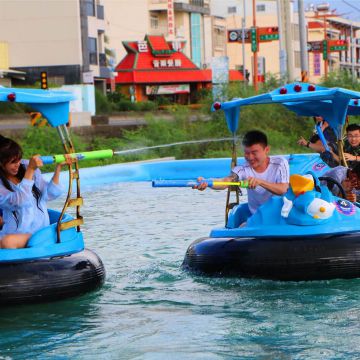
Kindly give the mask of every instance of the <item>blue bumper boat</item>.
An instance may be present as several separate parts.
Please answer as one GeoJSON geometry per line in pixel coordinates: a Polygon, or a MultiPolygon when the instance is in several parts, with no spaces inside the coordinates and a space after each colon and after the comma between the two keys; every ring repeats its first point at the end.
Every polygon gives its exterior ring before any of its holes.
{"type": "MultiPolygon", "coordinates": [[[[289,191],[283,196],[273,196],[251,216],[247,204],[239,202],[239,187],[229,187],[226,208],[226,219],[224,227],[213,229],[209,236],[196,240],[187,249],[183,264],[184,269],[210,275],[233,276],[291,281],[360,277],[360,209],[358,203],[353,203],[341,197],[334,196],[328,188],[335,185],[341,189],[341,185],[323,176],[329,168],[318,155],[299,155],[288,156],[291,173],[289,191]],[[230,200],[235,193],[236,197],[235,202],[230,200]],[[239,227],[245,221],[245,226],[239,227]]],[[[343,130],[347,115],[360,115],[359,92],[338,88],[326,88],[304,83],[297,83],[287,85],[271,92],[244,99],[238,99],[213,105],[213,110],[223,110],[230,131],[235,135],[242,107],[259,104],[280,104],[301,116],[321,116],[326,119],[337,135],[340,160],[346,166],[342,148],[343,130]]],[[[236,157],[233,152],[233,166],[236,162],[236,157]]]]}
{"type": "MultiPolygon", "coordinates": [[[[0,305],[25,304],[57,300],[85,293],[101,286],[105,279],[105,268],[100,258],[93,252],[85,248],[83,236],[79,226],[83,224],[83,219],[80,213],[80,207],[83,202],[80,192],[80,183],[78,162],[76,161],[69,169],[69,186],[66,200],[62,211],[49,210],[50,225],[34,233],[29,240],[26,248],[20,249],[0,249],[0,305]],[[73,208],[74,215],[70,215],[66,212],[68,208],[73,208]]],[[[64,148],[64,152],[70,154],[75,152],[66,124],[69,118],[69,102],[75,98],[71,93],[65,92],[30,89],[8,88],[0,87],[0,102],[18,102],[26,104],[46,117],[50,125],[57,128],[64,148]]],[[[44,163],[52,162],[51,158],[43,157],[44,163]]]]}

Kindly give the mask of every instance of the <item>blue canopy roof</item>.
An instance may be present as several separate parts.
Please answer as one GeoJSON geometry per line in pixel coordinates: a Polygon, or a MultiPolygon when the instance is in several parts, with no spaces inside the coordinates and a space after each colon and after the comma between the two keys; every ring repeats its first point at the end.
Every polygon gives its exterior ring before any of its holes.
{"type": "Polygon", "coordinates": [[[76,98],[72,93],[63,91],[56,91],[32,89],[10,88],[0,87],[0,102],[14,102],[27,104],[37,111],[41,112],[43,115],[53,127],[65,124],[69,121],[69,103],[76,98]]]}
{"type": "Polygon", "coordinates": [[[229,130],[233,133],[237,131],[241,107],[244,106],[260,104],[269,104],[276,103],[284,106],[298,115],[303,116],[321,116],[327,121],[334,130],[339,138],[341,135],[341,129],[345,122],[347,115],[360,115],[360,92],[341,88],[328,88],[305,83],[295,83],[289,84],[265,94],[258,95],[243,99],[235,99],[221,103],[214,103],[212,109],[217,110],[221,109],[224,110],[227,123],[229,130]]]}

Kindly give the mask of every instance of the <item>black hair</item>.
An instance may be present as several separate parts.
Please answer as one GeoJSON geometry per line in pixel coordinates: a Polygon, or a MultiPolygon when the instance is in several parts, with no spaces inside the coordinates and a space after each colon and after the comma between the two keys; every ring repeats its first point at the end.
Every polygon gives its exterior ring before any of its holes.
{"type": "MultiPolygon", "coordinates": [[[[11,161],[18,160],[22,159],[23,154],[22,149],[19,144],[12,140],[13,139],[6,138],[0,135],[0,179],[7,190],[14,191],[11,186],[5,172],[4,166],[11,161]]],[[[39,206],[39,202],[42,194],[39,188],[34,184],[32,190],[33,195],[36,200],[38,209],[42,211],[39,206]]],[[[26,168],[24,164],[20,164],[18,172],[15,177],[20,181],[23,179],[26,171],[26,168]]],[[[18,224],[18,218],[16,212],[13,212],[16,221],[18,224]]]]}
{"type": "Polygon", "coordinates": [[[351,168],[352,173],[356,174],[359,180],[360,178],[360,162],[357,162],[355,166],[351,168]]]}
{"type": "Polygon", "coordinates": [[[354,124],[349,124],[346,129],[346,132],[360,130],[360,125],[358,124],[352,123],[354,124]]]}
{"type": "Polygon", "coordinates": [[[249,147],[256,144],[260,144],[264,146],[264,147],[268,146],[268,142],[266,134],[261,131],[255,130],[250,130],[252,131],[248,131],[244,136],[242,141],[242,145],[246,147],[249,147]]]}

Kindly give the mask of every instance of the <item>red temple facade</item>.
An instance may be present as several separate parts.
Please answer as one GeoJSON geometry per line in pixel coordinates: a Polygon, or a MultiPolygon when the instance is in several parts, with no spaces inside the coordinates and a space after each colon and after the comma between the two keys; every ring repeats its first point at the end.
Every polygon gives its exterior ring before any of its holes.
{"type": "MultiPolygon", "coordinates": [[[[209,69],[200,69],[181,51],[185,43],[174,41],[166,41],[164,36],[153,36],[147,35],[143,41],[123,42],[127,54],[117,66],[115,70],[118,74],[115,79],[115,84],[120,86],[121,92],[128,95],[133,95],[137,101],[156,100],[156,96],[164,96],[168,97],[175,102],[185,104],[191,103],[196,97],[196,92],[202,89],[207,89],[211,88],[212,80],[212,71],[209,69]]],[[[229,75],[229,81],[242,81],[243,77],[241,72],[236,70],[230,70],[229,75]]]]}

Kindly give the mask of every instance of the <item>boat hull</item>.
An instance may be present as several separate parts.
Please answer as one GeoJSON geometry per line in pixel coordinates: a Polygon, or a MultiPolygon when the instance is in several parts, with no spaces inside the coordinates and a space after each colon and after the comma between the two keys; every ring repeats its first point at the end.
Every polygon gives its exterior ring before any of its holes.
{"type": "Polygon", "coordinates": [[[347,234],[319,236],[295,237],[287,238],[283,237],[255,238],[250,237],[238,238],[201,238],[190,245],[186,253],[182,268],[209,275],[234,276],[249,278],[257,278],[288,281],[321,280],[339,278],[355,278],[360,277],[360,232],[347,234]]]}
{"type": "Polygon", "coordinates": [[[86,249],[82,251],[71,255],[48,258],[43,258],[30,261],[21,261],[0,263],[0,305],[26,304],[44,302],[62,299],[82,294],[95,289],[101,286],[105,279],[105,268],[100,258],[92,251],[86,249]]]}

